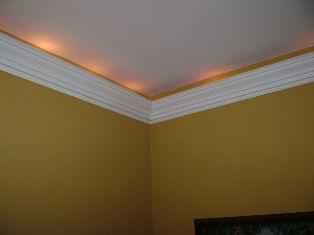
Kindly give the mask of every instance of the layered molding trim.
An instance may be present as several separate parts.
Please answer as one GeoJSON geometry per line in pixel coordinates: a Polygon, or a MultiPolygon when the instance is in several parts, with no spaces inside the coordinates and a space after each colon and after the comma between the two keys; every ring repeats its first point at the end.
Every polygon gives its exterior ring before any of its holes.
{"type": "Polygon", "coordinates": [[[314,51],[285,61],[280,62],[254,70],[235,76],[230,77],[223,80],[211,83],[191,89],[163,98],[153,101],[152,106],[151,123],[157,123],[209,109],[244,100],[285,89],[296,86],[302,85],[307,83],[314,82],[314,51]]]}
{"type": "Polygon", "coordinates": [[[273,92],[308,83],[314,82],[314,52],[312,52],[241,74],[227,78],[223,80],[211,83],[180,92],[173,95],[152,101],[136,93],[134,93],[108,80],[102,78],[79,67],[62,60],[7,35],[0,32],[0,70],[6,71],[19,77],[53,89],[107,109],[149,124],[153,124],[213,108],[251,98],[273,92]]]}
{"type": "Polygon", "coordinates": [[[33,47],[5,34],[0,33],[0,70],[6,71],[19,77],[53,89],[110,110],[146,123],[150,123],[151,104],[150,100],[113,83],[87,71],[79,67],[66,62],[47,53],[39,49],[33,47]]]}

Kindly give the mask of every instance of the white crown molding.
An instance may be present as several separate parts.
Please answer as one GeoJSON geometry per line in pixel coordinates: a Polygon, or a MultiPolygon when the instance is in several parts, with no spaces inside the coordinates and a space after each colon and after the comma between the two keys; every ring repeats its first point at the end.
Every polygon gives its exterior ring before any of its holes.
{"type": "Polygon", "coordinates": [[[221,81],[211,83],[191,89],[163,98],[153,101],[152,105],[151,122],[152,124],[172,119],[213,108],[232,103],[248,99],[269,93],[312,82],[314,82],[314,53],[312,52],[281,62],[276,63],[268,66],[225,79],[221,81]]]}
{"type": "Polygon", "coordinates": [[[53,89],[110,110],[146,123],[150,123],[151,101],[141,96],[98,76],[71,64],[33,47],[0,32],[0,70],[6,71],[19,77],[39,84],[53,89]]]}
{"type": "Polygon", "coordinates": [[[0,33],[0,70],[6,71],[19,77],[53,89],[107,109],[121,114],[146,123],[153,124],[213,108],[251,98],[296,86],[312,82],[314,82],[314,53],[309,53],[281,62],[225,79],[221,81],[211,83],[181,92],[175,94],[167,97],[152,101],[98,76],[62,60],[2,33],[0,33]]]}

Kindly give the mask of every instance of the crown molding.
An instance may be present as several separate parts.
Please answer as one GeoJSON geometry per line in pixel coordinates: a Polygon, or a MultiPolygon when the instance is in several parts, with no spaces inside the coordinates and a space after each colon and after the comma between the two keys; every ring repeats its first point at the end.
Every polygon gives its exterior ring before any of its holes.
{"type": "Polygon", "coordinates": [[[3,33],[0,33],[0,70],[6,71],[19,77],[39,84],[80,99],[107,109],[135,119],[150,124],[151,101],[148,99],[130,91],[123,87],[89,72],[77,66],[73,65],[39,49],[18,40],[3,33]]]}
{"type": "Polygon", "coordinates": [[[213,108],[296,86],[314,82],[314,52],[312,52],[257,69],[227,78],[223,80],[206,84],[165,97],[153,101],[114,83],[61,59],[10,36],[0,32],[0,70],[6,71],[19,77],[39,84],[88,102],[129,117],[149,124],[153,124],[213,108]]]}
{"type": "Polygon", "coordinates": [[[217,107],[278,91],[307,83],[314,82],[314,53],[312,52],[300,56],[270,65],[219,81],[211,83],[184,91],[167,97],[158,99],[152,102],[151,124],[168,120],[217,107]]]}

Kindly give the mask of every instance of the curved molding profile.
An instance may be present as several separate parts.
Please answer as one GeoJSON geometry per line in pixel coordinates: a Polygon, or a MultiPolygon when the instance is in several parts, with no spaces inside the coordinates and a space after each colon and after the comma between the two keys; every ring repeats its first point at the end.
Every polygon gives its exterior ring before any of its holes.
{"type": "Polygon", "coordinates": [[[102,78],[79,67],[66,62],[7,35],[0,32],[0,70],[6,71],[19,77],[42,85],[121,114],[149,124],[153,124],[213,108],[281,90],[307,83],[314,82],[314,52],[309,53],[238,75],[230,77],[221,81],[211,83],[184,91],[153,101],[102,78]]]}
{"type": "Polygon", "coordinates": [[[82,69],[77,66],[73,65],[20,41],[0,32],[0,69],[25,79],[53,89],[110,110],[146,123],[150,123],[151,102],[148,98],[143,97],[109,81],[99,77],[82,69]]]}
{"type": "Polygon", "coordinates": [[[235,76],[230,77],[226,79],[201,86],[185,91],[163,98],[153,101],[152,104],[151,123],[157,123],[198,112],[217,107],[255,97],[285,89],[296,86],[302,85],[307,83],[314,82],[314,53],[312,52],[285,61],[276,63],[271,65],[235,76]]]}

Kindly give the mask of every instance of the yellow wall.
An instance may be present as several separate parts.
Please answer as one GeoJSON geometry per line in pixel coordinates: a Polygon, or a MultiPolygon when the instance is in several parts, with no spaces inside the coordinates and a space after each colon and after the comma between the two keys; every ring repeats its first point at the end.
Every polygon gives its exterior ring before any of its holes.
{"type": "Polygon", "coordinates": [[[149,148],[149,127],[144,124],[51,90],[0,71],[0,235],[50,235],[95,234],[122,235],[128,234],[141,235],[151,234],[151,194],[149,148]]]}
{"type": "Polygon", "coordinates": [[[5,73],[0,71],[0,235],[106,234],[111,235],[141,235],[152,234],[152,213],[151,204],[153,200],[154,235],[193,235],[193,218],[231,216],[314,210],[314,84],[298,87],[157,124],[149,126],[106,110],[5,73]]]}
{"type": "Polygon", "coordinates": [[[153,214],[154,222],[154,235],[193,235],[193,218],[232,216],[302,211],[314,210],[314,84],[302,86],[195,114],[154,125],[151,129],[151,149],[153,214]]]}

